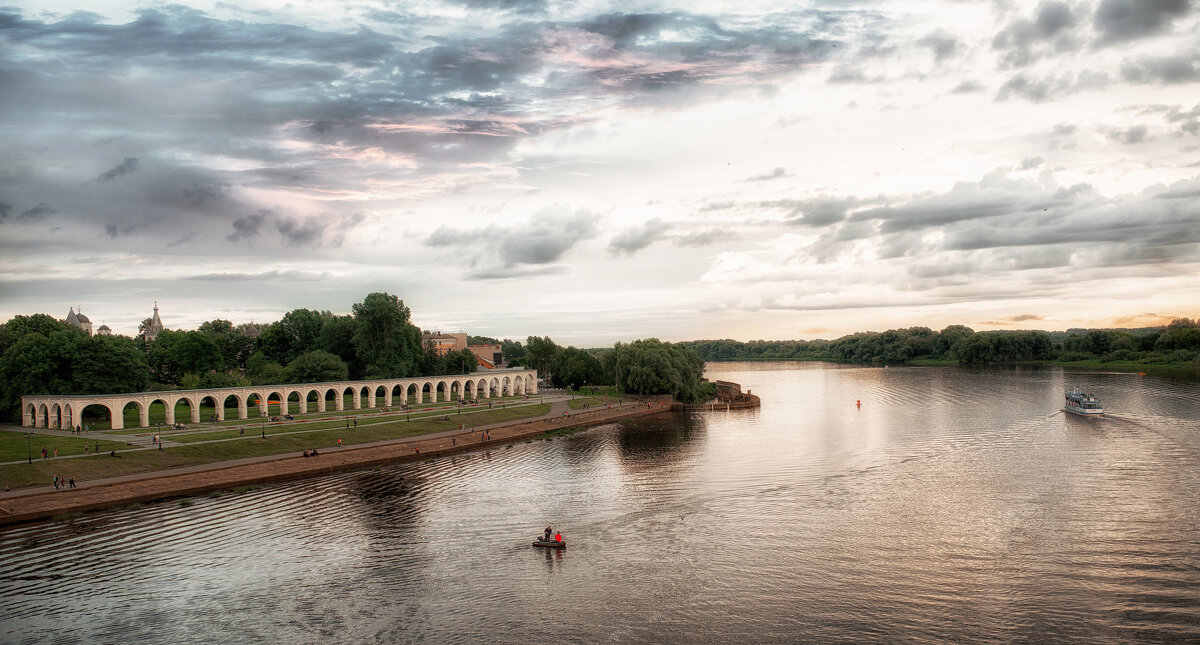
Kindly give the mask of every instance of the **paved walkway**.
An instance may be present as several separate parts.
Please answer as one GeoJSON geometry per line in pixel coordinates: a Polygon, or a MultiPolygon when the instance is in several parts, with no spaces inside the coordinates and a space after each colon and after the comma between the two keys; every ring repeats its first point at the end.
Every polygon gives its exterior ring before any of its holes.
{"type": "Polygon", "coordinates": [[[555,401],[545,415],[529,419],[491,424],[466,430],[452,430],[424,435],[340,447],[320,448],[320,456],[306,459],[294,453],[238,459],[89,481],[75,489],[54,490],[52,486],[29,487],[0,494],[0,525],[47,518],[57,514],[102,509],[124,504],[191,495],[238,486],[271,482],[413,459],[422,459],[482,448],[564,427],[609,423],[624,417],[667,412],[670,406],[632,402],[609,409],[570,410],[567,401],[555,401]],[[491,435],[491,443],[485,441],[485,432],[491,435]]]}

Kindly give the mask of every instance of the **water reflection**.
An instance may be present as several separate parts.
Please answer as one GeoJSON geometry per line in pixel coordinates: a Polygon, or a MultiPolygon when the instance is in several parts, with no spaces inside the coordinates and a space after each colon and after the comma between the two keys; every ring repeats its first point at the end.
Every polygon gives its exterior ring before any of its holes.
{"type": "Polygon", "coordinates": [[[658,416],[593,429],[568,436],[208,498],[165,503],[10,530],[0,534],[0,633],[4,642],[208,642],[421,641],[482,642],[539,640],[669,642],[854,641],[1200,640],[1200,516],[1193,493],[1200,488],[1200,393],[1188,383],[1149,376],[1024,367],[956,369],[857,368],[811,364],[717,364],[709,375],[741,383],[764,399],[761,410],[658,416]],[[1110,417],[1086,421],[1061,414],[1063,388],[1075,382],[1101,394],[1110,417]],[[535,549],[529,544],[548,522],[565,533],[568,550],[535,549]]]}

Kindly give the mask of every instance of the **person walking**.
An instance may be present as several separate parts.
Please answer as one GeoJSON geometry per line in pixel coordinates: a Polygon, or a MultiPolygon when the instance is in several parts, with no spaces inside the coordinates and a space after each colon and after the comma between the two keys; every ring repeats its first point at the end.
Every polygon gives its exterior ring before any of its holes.
{"type": "Polygon", "coordinates": [[[76,483],[74,475],[71,475],[69,481],[69,486],[72,490],[76,488],[76,483]]]}
{"type": "Polygon", "coordinates": [[[55,490],[58,490],[60,487],[59,477],[58,476],[54,476],[53,482],[55,490]]]}

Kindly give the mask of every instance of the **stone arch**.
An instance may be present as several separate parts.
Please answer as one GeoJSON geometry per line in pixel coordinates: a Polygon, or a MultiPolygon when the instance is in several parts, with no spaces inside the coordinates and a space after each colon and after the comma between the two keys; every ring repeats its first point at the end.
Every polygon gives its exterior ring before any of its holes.
{"type": "Polygon", "coordinates": [[[85,426],[89,425],[87,420],[88,418],[87,413],[92,408],[99,408],[104,413],[94,415],[97,424],[102,425],[102,421],[106,421],[111,429],[120,429],[120,426],[113,426],[113,420],[117,417],[110,403],[101,403],[97,402],[86,405],[79,412],[80,424],[85,426]]]}
{"type": "Polygon", "coordinates": [[[269,400],[266,395],[266,390],[253,390],[246,393],[243,406],[239,410],[239,419],[250,419],[249,410],[251,406],[257,408],[256,415],[257,418],[264,418],[268,416],[269,406],[269,400]]]}
{"type": "Polygon", "coordinates": [[[244,396],[239,392],[231,392],[221,397],[219,408],[219,418],[222,420],[228,419],[228,415],[227,411],[232,408],[239,419],[243,418],[242,413],[245,408],[244,404],[245,400],[244,396]],[[233,405],[229,406],[230,399],[233,399],[233,405]]]}
{"type": "Polygon", "coordinates": [[[301,402],[304,401],[302,391],[294,389],[289,389],[287,392],[287,398],[285,403],[281,405],[282,414],[292,414],[293,404],[295,404],[295,410],[297,413],[301,413],[304,407],[301,402]]]}
{"type": "Polygon", "coordinates": [[[321,411],[329,411],[329,404],[332,402],[334,406],[333,410],[339,410],[343,409],[343,400],[341,399],[337,388],[326,386],[324,390],[322,397],[324,401],[324,406],[321,411]]]}
{"type": "Polygon", "coordinates": [[[200,419],[199,402],[191,396],[187,395],[183,395],[176,398],[170,405],[171,417],[175,422],[183,422],[184,419],[188,419],[190,423],[199,423],[200,419]],[[181,414],[180,403],[187,405],[185,409],[186,414],[181,414]]]}
{"type": "Polygon", "coordinates": [[[490,379],[489,388],[489,396],[502,396],[503,393],[499,379],[494,377],[490,379]]]}
{"type": "Polygon", "coordinates": [[[348,394],[351,398],[352,403],[350,409],[357,409],[361,407],[358,389],[351,385],[341,386],[341,393],[339,397],[339,401],[342,405],[337,409],[342,410],[346,409],[346,397],[348,394]]]}
{"type": "Polygon", "coordinates": [[[269,416],[271,413],[270,406],[273,400],[278,407],[276,413],[281,416],[287,412],[287,395],[284,389],[280,388],[271,390],[266,393],[268,407],[266,408],[269,416]]]}
{"type": "MultiPolygon", "coordinates": [[[[130,406],[134,406],[135,413],[139,420],[139,424],[134,427],[145,427],[140,425],[140,420],[144,415],[148,417],[148,407],[136,399],[126,400],[120,404],[120,411],[118,415],[121,421],[121,428],[125,427],[125,420],[129,411],[130,406]]],[[[116,424],[112,427],[116,430],[116,424]]]]}
{"type": "Polygon", "coordinates": [[[199,396],[196,408],[198,414],[207,406],[211,406],[212,411],[207,413],[205,420],[212,422],[224,420],[224,407],[217,402],[219,395],[207,394],[199,396]]]}
{"type": "Polygon", "coordinates": [[[415,382],[409,382],[405,390],[405,403],[410,404],[419,403],[421,391],[415,382]]]}
{"type": "Polygon", "coordinates": [[[25,416],[31,420],[30,426],[37,427],[37,406],[31,402],[26,408],[25,412],[25,416]]]}
{"type": "Polygon", "coordinates": [[[51,404],[50,405],[48,411],[48,427],[53,428],[62,428],[62,407],[56,402],[51,404]]]}
{"type": "Polygon", "coordinates": [[[157,422],[157,411],[154,404],[162,405],[163,422],[169,425],[174,422],[173,406],[168,402],[170,398],[164,392],[162,396],[154,396],[142,407],[139,422],[139,427],[149,427],[154,424],[151,422],[152,416],[157,422]]]}
{"type": "Polygon", "coordinates": [[[440,380],[436,382],[433,390],[434,394],[434,401],[449,401],[449,393],[446,381],[440,380]]]}

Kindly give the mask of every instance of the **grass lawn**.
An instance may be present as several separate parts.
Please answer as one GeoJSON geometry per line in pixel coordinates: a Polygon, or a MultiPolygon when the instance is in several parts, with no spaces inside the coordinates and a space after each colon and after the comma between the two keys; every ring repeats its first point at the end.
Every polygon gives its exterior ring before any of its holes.
{"type": "MultiPolygon", "coordinates": [[[[60,456],[79,455],[84,454],[84,445],[89,443],[94,454],[99,443],[99,450],[106,453],[113,450],[129,448],[126,444],[87,438],[61,437],[33,434],[27,443],[24,432],[14,431],[0,431],[0,461],[27,460],[27,444],[35,464],[40,460],[40,451],[44,447],[52,457],[56,446],[60,456]]],[[[55,461],[48,458],[47,462],[55,461]]]]}
{"type": "MultiPolygon", "coordinates": [[[[109,457],[106,451],[127,447],[103,441],[102,455],[84,458],[35,461],[32,465],[25,463],[0,466],[0,483],[13,488],[50,483],[55,475],[74,476],[80,482],[116,476],[240,458],[298,452],[308,448],[324,448],[334,446],[339,438],[349,445],[427,434],[453,429],[465,423],[468,427],[541,416],[549,412],[549,403],[487,410],[474,414],[455,415],[448,412],[408,421],[399,416],[377,424],[362,424],[356,429],[346,430],[343,423],[337,427],[296,434],[268,434],[266,439],[248,429],[244,439],[211,443],[198,443],[161,450],[142,450],[124,453],[118,458],[109,457]]],[[[10,450],[14,460],[24,458],[24,433],[0,430],[0,450],[10,450]]],[[[272,426],[278,429],[299,429],[293,426],[272,426]]],[[[86,439],[78,440],[80,453],[86,439]]],[[[34,436],[34,440],[51,438],[34,436]]],[[[60,439],[60,455],[64,445],[60,439]]]]}

